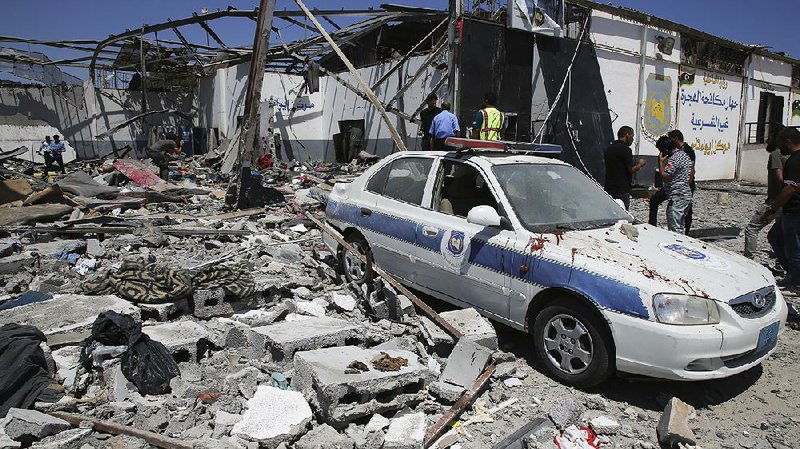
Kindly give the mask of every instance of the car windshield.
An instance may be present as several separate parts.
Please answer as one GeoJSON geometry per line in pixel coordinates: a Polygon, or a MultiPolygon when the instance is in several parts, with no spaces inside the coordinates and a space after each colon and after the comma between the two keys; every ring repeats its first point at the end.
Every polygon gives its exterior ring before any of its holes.
{"type": "Polygon", "coordinates": [[[560,230],[589,229],[608,226],[620,220],[633,220],[630,215],[603,191],[601,187],[572,166],[565,165],[525,164],[494,165],[493,170],[514,211],[521,222],[528,230],[535,232],[552,232],[560,230]]]}

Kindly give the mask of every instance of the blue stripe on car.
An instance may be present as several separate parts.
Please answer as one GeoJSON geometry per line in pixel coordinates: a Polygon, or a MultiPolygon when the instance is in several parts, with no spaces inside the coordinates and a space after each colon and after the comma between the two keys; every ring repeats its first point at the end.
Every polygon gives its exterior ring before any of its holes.
{"type": "MultiPolygon", "coordinates": [[[[649,314],[641,299],[638,288],[621,282],[612,278],[530,254],[493,244],[476,237],[471,237],[469,263],[542,287],[559,287],[575,291],[582,294],[599,306],[613,311],[637,317],[648,319],[649,314]],[[523,264],[530,267],[525,274],[519,269],[523,264]]],[[[441,229],[435,238],[418,239],[423,225],[410,220],[375,211],[367,218],[362,215],[358,207],[343,204],[333,201],[329,201],[326,212],[331,218],[399,240],[441,254],[441,241],[445,233],[441,229]]]]}

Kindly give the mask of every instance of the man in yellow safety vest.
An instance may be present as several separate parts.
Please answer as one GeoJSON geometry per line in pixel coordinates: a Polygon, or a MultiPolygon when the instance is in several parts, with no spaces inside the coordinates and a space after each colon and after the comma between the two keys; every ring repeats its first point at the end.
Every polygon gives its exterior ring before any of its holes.
{"type": "Polygon", "coordinates": [[[502,140],[502,132],[507,126],[505,114],[500,111],[495,107],[496,103],[496,96],[492,91],[484,94],[483,100],[484,108],[476,113],[473,125],[472,138],[483,140],[502,140]]]}

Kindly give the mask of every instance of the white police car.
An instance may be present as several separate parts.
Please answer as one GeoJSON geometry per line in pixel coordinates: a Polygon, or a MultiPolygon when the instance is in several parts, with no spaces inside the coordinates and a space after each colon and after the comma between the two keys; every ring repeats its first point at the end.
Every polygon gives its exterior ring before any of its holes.
{"type": "MultiPolygon", "coordinates": [[[[552,376],[569,385],[590,386],[605,380],[615,371],[672,379],[696,380],[726,377],[756,366],[775,349],[788,309],[769,270],[741,256],[667,230],[638,223],[596,184],[575,168],[557,160],[525,154],[482,150],[454,152],[401,152],[385,158],[351,183],[336,183],[326,209],[327,220],[360,252],[371,251],[377,264],[407,285],[459,306],[475,308],[489,318],[531,333],[537,356],[552,376]]],[[[340,255],[349,280],[363,281],[365,266],[327,236],[326,244],[340,255]]],[[[449,143],[485,148],[496,144],[454,138],[449,143]]]]}

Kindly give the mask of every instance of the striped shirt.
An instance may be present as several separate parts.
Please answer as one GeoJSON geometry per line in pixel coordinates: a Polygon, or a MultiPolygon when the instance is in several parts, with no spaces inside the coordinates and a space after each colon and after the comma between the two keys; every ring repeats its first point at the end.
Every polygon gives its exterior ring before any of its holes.
{"type": "Polygon", "coordinates": [[[687,153],[682,150],[679,150],[670,156],[666,163],[664,170],[664,174],[673,176],[672,180],[665,185],[665,190],[669,199],[692,199],[692,193],[690,187],[690,181],[692,162],[687,153]]]}

